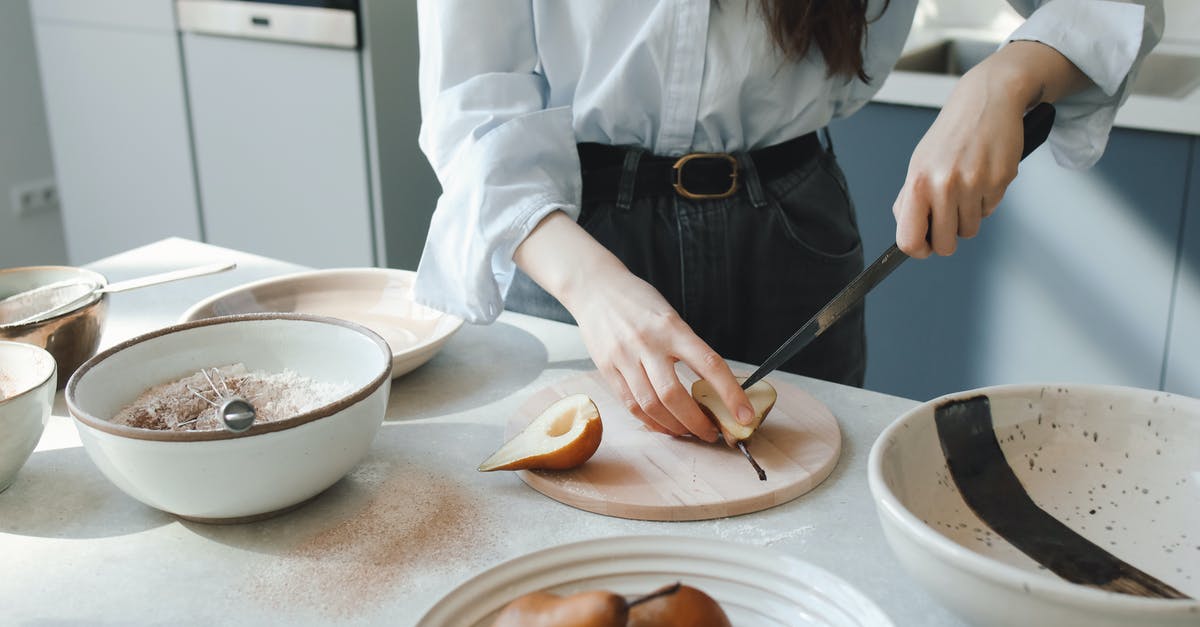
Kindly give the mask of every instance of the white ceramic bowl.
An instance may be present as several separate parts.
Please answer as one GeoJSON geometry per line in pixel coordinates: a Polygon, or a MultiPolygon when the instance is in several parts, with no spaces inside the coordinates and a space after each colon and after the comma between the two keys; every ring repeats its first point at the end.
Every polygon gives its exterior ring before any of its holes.
{"type": "Polygon", "coordinates": [[[222,315],[269,312],[292,312],[313,314],[350,320],[373,330],[388,342],[393,354],[392,376],[399,377],[427,362],[464,323],[460,318],[416,304],[413,299],[412,290],[416,274],[410,271],[382,268],[346,268],[303,272],[249,283],[214,295],[195,304],[182,315],[181,321],[185,322],[222,315]]]}
{"type": "Polygon", "coordinates": [[[43,348],[23,343],[0,341],[0,493],[10,486],[40,440],[55,397],[57,368],[54,357],[43,348]]]}
{"type": "Polygon", "coordinates": [[[295,314],[262,314],[215,318],[173,326],[129,340],[90,359],[70,378],[65,396],[86,452],[105,476],[126,493],[149,506],[189,519],[207,522],[237,522],[266,517],[302,503],[335,483],[364,457],[383,420],[390,386],[390,353],[385,342],[370,330],[343,320],[295,314]],[[202,369],[242,362],[248,370],[287,371],[321,382],[350,384],[349,394],[312,411],[276,422],[258,423],[246,432],[149,430],[114,424],[109,420],[151,386],[193,375],[202,369]]]}
{"type": "Polygon", "coordinates": [[[876,441],[869,457],[869,483],[885,535],[896,555],[912,575],[953,611],[979,625],[1086,625],[1090,626],[1153,625],[1200,625],[1200,529],[1200,400],[1153,391],[1107,386],[1073,385],[1013,385],[978,389],[934,399],[899,417],[876,441]],[[1155,599],[1126,595],[1068,582],[1027,557],[985,525],[964,501],[946,463],[934,419],[935,407],[946,401],[980,394],[990,399],[995,434],[1007,463],[1038,507],[1109,553],[1181,591],[1194,600],[1155,599]]]}

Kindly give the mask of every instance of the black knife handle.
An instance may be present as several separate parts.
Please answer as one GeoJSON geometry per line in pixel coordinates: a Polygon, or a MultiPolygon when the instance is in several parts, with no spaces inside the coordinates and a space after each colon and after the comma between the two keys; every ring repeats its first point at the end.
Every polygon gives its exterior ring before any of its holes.
{"type": "Polygon", "coordinates": [[[1025,114],[1023,122],[1023,134],[1024,140],[1021,159],[1025,158],[1046,141],[1054,123],[1056,112],[1054,107],[1051,103],[1042,102],[1025,114]]]}

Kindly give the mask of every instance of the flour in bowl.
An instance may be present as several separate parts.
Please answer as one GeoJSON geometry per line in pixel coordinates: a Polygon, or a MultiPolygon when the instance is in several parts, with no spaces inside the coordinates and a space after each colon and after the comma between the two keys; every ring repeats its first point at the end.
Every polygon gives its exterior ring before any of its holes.
{"type": "MultiPolygon", "coordinates": [[[[319,408],[347,395],[353,388],[347,383],[319,382],[289,370],[275,373],[258,370],[249,372],[243,363],[207,369],[210,378],[223,378],[231,393],[244,398],[254,406],[256,414],[255,424],[284,420],[319,408]]],[[[119,411],[111,421],[115,424],[145,429],[191,431],[220,430],[224,427],[213,405],[196,395],[192,390],[198,391],[211,400],[217,398],[203,372],[198,372],[190,376],[152,387],[119,411]]]]}

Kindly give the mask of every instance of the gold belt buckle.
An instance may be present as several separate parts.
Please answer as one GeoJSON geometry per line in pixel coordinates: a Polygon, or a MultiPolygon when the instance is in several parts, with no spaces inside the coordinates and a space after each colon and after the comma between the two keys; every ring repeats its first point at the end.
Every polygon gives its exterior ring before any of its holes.
{"type": "Polygon", "coordinates": [[[737,159],[732,155],[725,153],[691,153],[681,157],[673,164],[674,178],[673,189],[682,197],[693,200],[708,199],[721,199],[730,197],[735,193],[738,187],[738,179],[739,169],[737,159]],[[722,192],[710,194],[700,194],[691,192],[684,187],[682,180],[683,166],[692,160],[701,158],[717,158],[726,160],[731,164],[730,183],[729,188],[722,192]]]}

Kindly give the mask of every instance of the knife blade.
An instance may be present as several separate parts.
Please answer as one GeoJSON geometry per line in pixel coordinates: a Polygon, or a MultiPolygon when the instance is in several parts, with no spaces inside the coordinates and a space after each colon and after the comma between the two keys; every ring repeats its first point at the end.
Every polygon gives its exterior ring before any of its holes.
{"type": "MultiPolygon", "coordinates": [[[[763,362],[755,372],[742,383],[741,387],[745,390],[779,367],[827,330],[909,257],[894,243],[859,274],[763,362]]],[[[1042,102],[1025,114],[1023,122],[1024,141],[1021,160],[1028,156],[1046,140],[1053,124],[1055,113],[1053,105],[1042,102]]]]}

